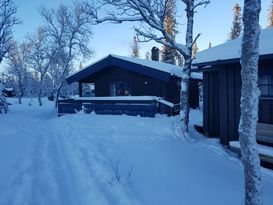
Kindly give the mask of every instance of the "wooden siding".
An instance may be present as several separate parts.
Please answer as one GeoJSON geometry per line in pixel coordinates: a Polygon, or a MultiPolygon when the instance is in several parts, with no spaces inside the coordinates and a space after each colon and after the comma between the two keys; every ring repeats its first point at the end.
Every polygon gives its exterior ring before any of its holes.
{"type": "MultiPolygon", "coordinates": [[[[273,99],[267,98],[261,98],[259,104],[259,121],[260,123],[264,123],[273,124],[273,99]]],[[[262,73],[273,73],[273,60],[264,60],[259,63],[259,72],[262,73]]]]}
{"type": "Polygon", "coordinates": [[[260,123],[264,123],[273,124],[273,99],[260,99],[259,108],[259,121],[260,123]]]}
{"type": "Polygon", "coordinates": [[[220,108],[219,106],[220,112],[220,141],[224,144],[228,144],[229,141],[238,139],[238,128],[240,116],[240,105],[241,87],[241,83],[240,68],[238,69],[239,64],[229,64],[220,66],[219,79],[220,82],[219,87],[219,96],[220,104],[219,102],[220,108]]]}
{"type": "Polygon", "coordinates": [[[204,89],[203,93],[204,97],[204,128],[209,136],[220,136],[220,140],[222,144],[228,144],[229,141],[238,139],[238,128],[240,116],[240,108],[241,84],[240,69],[238,69],[238,64],[229,64],[223,65],[217,67],[217,71],[205,72],[204,75],[204,89]]]}
{"type": "MultiPolygon", "coordinates": [[[[241,67],[239,62],[235,63],[226,64],[215,66],[208,72],[204,72],[203,91],[203,101],[204,129],[206,133],[210,136],[220,136],[220,140],[222,144],[227,144],[233,140],[238,140],[239,135],[238,130],[239,123],[240,117],[240,108],[241,86],[241,67]]],[[[260,99],[259,108],[259,122],[273,124],[273,99],[260,99]]],[[[268,60],[259,62],[259,72],[262,73],[269,72],[273,72],[273,60],[268,60]]]]}
{"type": "Polygon", "coordinates": [[[110,86],[111,82],[124,81],[130,83],[132,87],[132,91],[131,95],[136,96],[146,96],[144,95],[153,96],[164,97],[168,101],[175,103],[177,103],[177,78],[173,78],[168,82],[146,76],[127,70],[115,67],[107,67],[97,73],[87,77],[79,83],[90,82],[95,82],[95,96],[99,97],[100,96],[110,96],[110,86]]]}
{"type": "Polygon", "coordinates": [[[203,76],[203,113],[204,127],[205,133],[209,136],[213,137],[214,136],[219,136],[219,92],[218,87],[219,89],[219,83],[218,72],[210,72],[208,73],[204,73],[203,76]]]}
{"type": "Polygon", "coordinates": [[[189,86],[189,102],[191,106],[191,108],[195,109],[199,107],[199,84],[198,86],[199,81],[195,79],[190,79],[189,86]]]}

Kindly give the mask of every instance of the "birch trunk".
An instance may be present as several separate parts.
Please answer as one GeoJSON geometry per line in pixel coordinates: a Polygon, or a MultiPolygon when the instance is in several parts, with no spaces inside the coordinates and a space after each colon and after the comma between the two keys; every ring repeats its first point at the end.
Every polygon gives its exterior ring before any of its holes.
{"type": "Polygon", "coordinates": [[[43,77],[40,82],[39,88],[38,91],[38,100],[39,106],[42,106],[42,99],[43,85],[43,77]]]}
{"type": "Polygon", "coordinates": [[[22,77],[23,76],[19,75],[18,86],[19,91],[18,96],[18,103],[21,104],[22,104],[22,100],[23,88],[22,81],[22,77]]]}
{"type": "Polygon", "coordinates": [[[57,110],[58,104],[58,97],[59,99],[61,89],[63,85],[63,80],[64,82],[63,78],[58,86],[58,88],[56,89],[55,100],[55,104],[54,106],[57,110]]]}
{"type": "Polygon", "coordinates": [[[185,59],[185,63],[183,68],[183,72],[181,84],[181,91],[180,98],[181,110],[180,114],[182,123],[182,132],[184,136],[184,137],[188,137],[188,132],[189,114],[190,110],[189,101],[189,85],[191,69],[192,58],[191,53],[192,55],[191,49],[192,51],[193,38],[194,8],[194,0],[191,0],[186,4],[187,21],[186,42],[187,52],[184,56],[185,59]]]}
{"type": "Polygon", "coordinates": [[[244,13],[243,18],[244,28],[242,46],[241,64],[242,68],[241,74],[242,78],[241,103],[241,115],[239,127],[240,142],[241,146],[242,162],[244,167],[245,185],[245,205],[259,205],[263,204],[263,196],[262,186],[263,186],[260,166],[260,162],[256,140],[256,127],[258,116],[258,105],[260,92],[258,86],[258,69],[259,47],[259,35],[260,31],[259,24],[259,15],[261,8],[261,0],[244,0],[244,13]]]}

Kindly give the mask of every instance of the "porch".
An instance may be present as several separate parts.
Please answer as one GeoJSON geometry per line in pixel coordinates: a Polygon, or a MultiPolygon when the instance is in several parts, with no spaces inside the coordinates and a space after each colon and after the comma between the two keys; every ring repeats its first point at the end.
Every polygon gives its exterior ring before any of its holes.
{"type": "Polygon", "coordinates": [[[66,114],[72,114],[77,112],[82,111],[88,114],[94,112],[97,114],[121,115],[124,114],[132,116],[136,116],[138,115],[142,117],[154,117],[156,113],[165,114],[170,116],[178,114],[180,109],[180,104],[174,104],[163,99],[159,97],[151,96],[120,96],[118,97],[82,97],[70,99],[62,100],[58,100],[58,116],[66,114]]]}
{"type": "MultiPolygon", "coordinates": [[[[273,124],[257,123],[257,132],[256,137],[258,145],[259,156],[263,166],[273,169],[273,124]]],[[[231,150],[239,154],[240,156],[241,152],[241,149],[239,141],[231,141],[229,144],[231,150]]]]}

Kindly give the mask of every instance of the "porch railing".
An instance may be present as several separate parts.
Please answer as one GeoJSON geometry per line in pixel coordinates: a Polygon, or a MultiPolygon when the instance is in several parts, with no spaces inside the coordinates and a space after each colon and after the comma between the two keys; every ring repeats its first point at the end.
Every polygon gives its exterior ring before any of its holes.
{"type": "Polygon", "coordinates": [[[70,99],[68,100],[59,100],[58,103],[58,113],[59,115],[76,113],[76,112],[83,111],[86,113],[96,112],[94,113],[99,114],[103,114],[120,115],[124,114],[128,115],[135,116],[139,115],[143,117],[154,117],[157,112],[157,104],[155,100],[145,101],[119,101],[115,100],[111,101],[109,100],[105,101],[101,100],[102,101],[94,100],[74,100],[70,99]]]}

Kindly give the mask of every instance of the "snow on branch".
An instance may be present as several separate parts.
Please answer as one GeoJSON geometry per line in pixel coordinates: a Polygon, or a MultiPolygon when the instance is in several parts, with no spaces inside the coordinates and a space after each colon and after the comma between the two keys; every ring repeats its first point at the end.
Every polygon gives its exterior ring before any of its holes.
{"type": "Polygon", "coordinates": [[[0,19],[0,63],[2,62],[3,58],[5,58],[7,53],[12,49],[13,45],[13,27],[21,22],[16,18],[17,8],[13,1],[11,0],[1,0],[0,5],[0,14],[1,18],[0,19]]]}
{"type": "Polygon", "coordinates": [[[176,49],[183,55],[188,55],[189,53],[187,50],[186,45],[179,44],[174,41],[172,36],[166,32],[166,28],[165,21],[167,13],[167,5],[170,0],[153,0],[149,1],[143,0],[101,0],[96,5],[96,7],[94,3],[88,3],[88,11],[90,15],[94,18],[94,24],[99,24],[107,21],[113,23],[132,22],[136,22],[141,23],[140,27],[135,29],[137,36],[138,40],[141,42],[155,41],[159,43],[176,49]],[[103,8],[107,5],[106,15],[100,18],[99,12],[103,13],[102,8],[103,8]],[[154,31],[160,32],[156,35],[154,31]],[[111,5],[113,9],[109,8],[111,5]]]}

